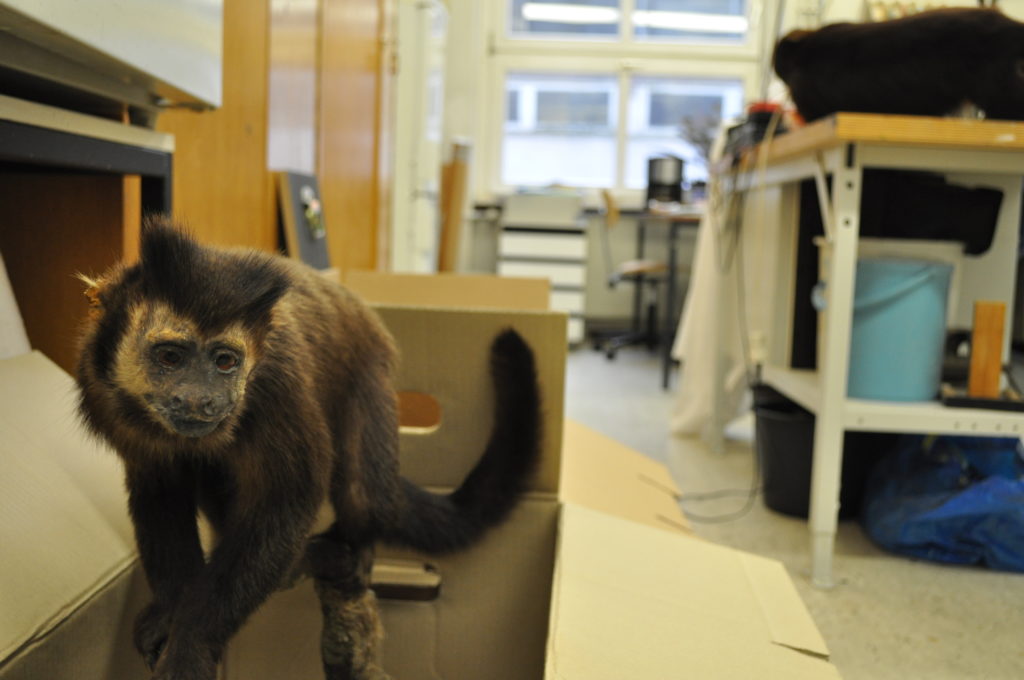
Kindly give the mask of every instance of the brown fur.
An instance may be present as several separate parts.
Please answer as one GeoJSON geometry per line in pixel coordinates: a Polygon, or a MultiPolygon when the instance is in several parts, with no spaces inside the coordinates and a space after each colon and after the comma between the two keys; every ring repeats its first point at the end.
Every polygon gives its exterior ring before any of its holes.
{"type": "Polygon", "coordinates": [[[840,111],[940,116],[953,113],[967,102],[978,107],[990,118],[1015,120],[1024,119],[1024,25],[991,8],[951,8],[927,11],[894,20],[872,23],[836,23],[812,31],[796,30],[783,37],[776,46],[773,59],[776,72],[789,88],[794,102],[805,119],[812,120],[840,111]]]}
{"type": "Polygon", "coordinates": [[[129,503],[141,559],[155,599],[137,618],[134,641],[160,680],[212,680],[224,646],[248,615],[296,570],[322,503],[332,506],[335,524],[317,539],[309,558],[325,612],[324,667],[331,678],[383,678],[374,660],[380,626],[368,587],[374,541],[384,541],[434,553],[466,548],[510,512],[539,456],[539,399],[532,353],[519,336],[510,330],[497,337],[491,352],[497,399],[492,439],[477,465],[456,492],[446,497],[426,492],[398,476],[396,399],[391,377],[398,358],[394,342],[375,313],[345,289],[292,261],[251,252],[201,247],[172,225],[154,221],[144,228],[140,264],[117,267],[89,285],[96,308],[85,328],[78,371],[81,413],[91,429],[111,443],[124,462],[129,503]],[[218,544],[204,559],[196,526],[196,512],[203,511],[217,531],[218,544]]]}

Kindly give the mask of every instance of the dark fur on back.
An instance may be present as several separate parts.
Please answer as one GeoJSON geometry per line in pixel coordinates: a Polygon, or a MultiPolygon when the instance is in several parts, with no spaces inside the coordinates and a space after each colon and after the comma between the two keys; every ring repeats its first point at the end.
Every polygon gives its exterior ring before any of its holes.
{"type": "Polygon", "coordinates": [[[898,19],[874,23],[836,23],[814,31],[796,30],[781,38],[773,55],[775,71],[787,85],[800,114],[809,121],[840,111],[942,116],[969,102],[984,110],[989,118],[1024,119],[1024,25],[993,9],[953,8],[927,11],[898,19]]]}
{"type": "Polygon", "coordinates": [[[397,407],[393,376],[398,352],[378,315],[347,290],[292,260],[255,252],[202,247],[172,223],[156,219],[145,224],[139,263],[115,268],[93,283],[89,294],[96,307],[85,329],[77,376],[82,417],[93,431],[111,443],[124,461],[131,513],[141,558],[155,599],[136,621],[135,641],[159,680],[212,680],[223,647],[249,614],[267,598],[302,558],[320,505],[329,502],[336,520],[318,540],[310,559],[329,626],[355,625],[358,631],[325,630],[324,664],[331,677],[382,678],[374,660],[376,614],[367,591],[374,542],[386,541],[436,554],[466,547],[509,515],[540,456],[540,399],[533,353],[515,330],[500,333],[490,349],[495,398],[494,429],[482,457],[451,495],[431,494],[399,476],[397,407]],[[195,518],[201,509],[216,529],[220,540],[209,559],[203,559],[195,518]]]}

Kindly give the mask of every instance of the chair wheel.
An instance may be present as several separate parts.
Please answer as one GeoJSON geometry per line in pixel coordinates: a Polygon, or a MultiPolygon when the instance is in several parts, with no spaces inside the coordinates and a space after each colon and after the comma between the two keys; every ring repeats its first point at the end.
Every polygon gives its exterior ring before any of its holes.
{"type": "Polygon", "coordinates": [[[610,360],[614,360],[616,356],[616,349],[614,348],[609,348],[606,352],[606,357],[610,360]]]}

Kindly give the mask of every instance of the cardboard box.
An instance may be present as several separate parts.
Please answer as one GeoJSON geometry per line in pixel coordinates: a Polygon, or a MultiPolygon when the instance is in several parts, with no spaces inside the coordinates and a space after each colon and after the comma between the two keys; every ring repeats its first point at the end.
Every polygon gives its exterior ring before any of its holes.
{"type": "MultiPolygon", "coordinates": [[[[381,551],[384,558],[434,564],[441,585],[434,600],[381,600],[385,629],[384,664],[397,680],[675,678],[685,675],[719,678],[836,678],[826,648],[780,564],[690,537],[674,499],[677,493],[665,468],[578,424],[563,423],[564,315],[551,312],[461,308],[453,307],[380,306],[380,312],[403,348],[400,389],[431,395],[442,408],[438,428],[413,428],[402,433],[402,465],[407,475],[437,489],[452,488],[475,462],[489,433],[492,401],[486,351],[496,332],[511,325],[521,332],[537,353],[545,410],[544,464],[531,491],[509,520],[469,551],[438,559],[381,551]]],[[[136,563],[117,458],[83,435],[75,423],[72,380],[39,354],[0,362],[0,517],[3,521],[3,568],[0,572],[0,679],[60,678],[126,680],[148,677],[130,642],[130,623],[147,598],[136,563]]],[[[308,581],[272,597],[231,643],[225,659],[225,678],[241,680],[319,678],[320,609],[308,581]]],[[[405,577],[411,568],[404,568],[374,570],[379,580],[405,577]]]]}
{"type": "MultiPolygon", "coordinates": [[[[454,488],[476,460],[489,432],[492,405],[485,353],[492,337],[509,325],[523,334],[537,354],[545,408],[544,464],[532,490],[510,518],[471,550],[440,558],[382,551],[382,556],[430,563],[441,579],[439,596],[429,601],[380,600],[386,637],[382,654],[386,670],[400,680],[437,680],[545,678],[551,680],[702,677],[715,678],[838,678],[827,658],[827,649],[781,564],[711,544],[691,536],[675,501],[678,493],[665,467],[579,424],[563,423],[564,315],[542,311],[471,309],[455,289],[448,288],[450,307],[400,306],[392,295],[378,309],[403,351],[398,388],[430,394],[443,406],[442,424],[427,435],[408,432],[402,434],[402,469],[409,478],[439,490],[454,488]]],[[[309,582],[275,596],[234,640],[226,664],[228,678],[318,677],[319,612],[309,582]]],[[[385,274],[363,278],[362,294],[371,299],[392,283],[385,274]]]]}

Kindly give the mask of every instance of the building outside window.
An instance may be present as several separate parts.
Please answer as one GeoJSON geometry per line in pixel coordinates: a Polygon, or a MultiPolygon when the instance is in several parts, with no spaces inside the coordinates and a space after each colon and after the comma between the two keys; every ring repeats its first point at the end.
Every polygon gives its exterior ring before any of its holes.
{"type": "Polygon", "coordinates": [[[491,84],[495,105],[490,107],[489,138],[500,139],[489,155],[489,184],[495,192],[556,184],[596,188],[611,187],[621,194],[638,196],[646,185],[647,157],[670,152],[686,160],[686,181],[704,180],[708,173],[700,145],[689,142],[716,129],[720,120],[740,115],[758,77],[758,19],[747,0],[492,0],[495,9],[491,18],[491,84]]]}

